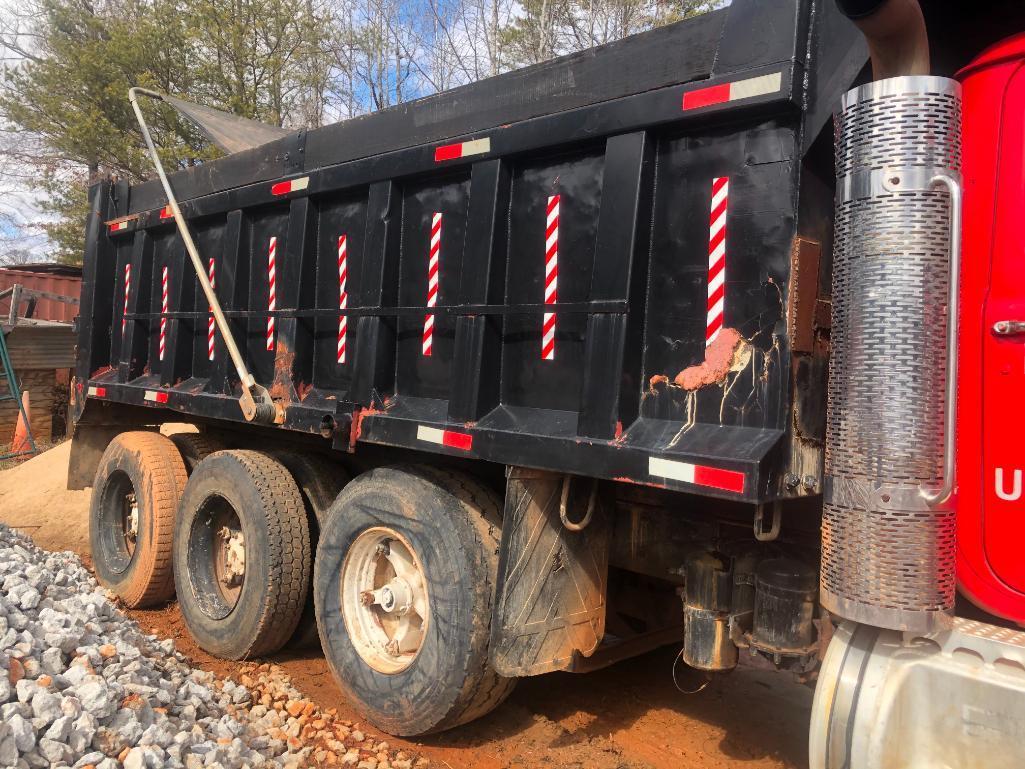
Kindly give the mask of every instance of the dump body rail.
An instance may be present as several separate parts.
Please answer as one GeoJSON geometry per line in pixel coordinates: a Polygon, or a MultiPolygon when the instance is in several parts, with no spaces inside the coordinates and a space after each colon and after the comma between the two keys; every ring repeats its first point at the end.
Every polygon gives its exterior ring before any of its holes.
{"type": "MultiPolygon", "coordinates": [[[[836,98],[866,59],[860,36],[826,3],[736,0],[729,9],[375,115],[293,136],[170,177],[248,369],[284,411],[283,429],[327,436],[341,450],[367,442],[661,486],[748,502],[815,492],[820,465],[828,306],[819,290],[819,262],[828,258],[832,198],[807,158],[836,98]],[[750,39],[774,31],[759,47],[750,39]]],[[[79,416],[91,399],[178,411],[201,418],[241,421],[238,381],[170,215],[151,182],[136,187],[102,182],[92,189],[77,379],[79,416]]]]}

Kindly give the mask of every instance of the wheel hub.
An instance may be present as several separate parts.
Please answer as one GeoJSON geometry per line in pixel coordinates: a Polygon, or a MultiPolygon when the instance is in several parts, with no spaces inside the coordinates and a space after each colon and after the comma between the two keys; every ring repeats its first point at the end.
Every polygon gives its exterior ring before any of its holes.
{"type": "Polygon", "coordinates": [[[384,612],[398,616],[402,616],[412,609],[415,598],[413,589],[406,580],[399,577],[395,577],[378,590],[367,591],[368,597],[364,606],[377,606],[384,612]]]}
{"type": "Polygon", "coordinates": [[[419,561],[407,540],[393,530],[383,527],[376,527],[362,533],[353,543],[342,566],[341,591],[341,605],[343,620],[357,652],[374,669],[388,674],[400,672],[409,666],[419,652],[427,626],[429,610],[426,578],[419,561]]]}
{"type": "Polygon", "coordinates": [[[218,533],[224,553],[221,579],[227,586],[234,587],[240,584],[245,573],[245,546],[242,531],[223,526],[218,533]]]}
{"type": "Polygon", "coordinates": [[[126,494],[122,503],[122,524],[124,540],[129,556],[133,554],[137,543],[139,526],[139,509],[136,496],[134,491],[126,494]]]}
{"type": "Polygon", "coordinates": [[[212,557],[212,576],[221,595],[228,607],[233,608],[239,599],[246,574],[246,553],[245,538],[241,522],[236,512],[226,504],[220,504],[212,513],[210,520],[210,553],[212,557]]]}

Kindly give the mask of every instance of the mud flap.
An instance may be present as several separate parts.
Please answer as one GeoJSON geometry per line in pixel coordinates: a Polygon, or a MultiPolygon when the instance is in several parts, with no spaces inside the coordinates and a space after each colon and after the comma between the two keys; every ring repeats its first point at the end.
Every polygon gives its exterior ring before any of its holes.
{"type": "Polygon", "coordinates": [[[591,657],[602,641],[605,626],[607,577],[611,524],[611,507],[600,485],[595,491],[593,479],[572,477],[566,504],[567,518],[572,522],[581,522],[593,498],[591,518],[585,527],[576,532],[564,526],[560,517],[564,475],[512,467],[508,479],[502,533],[495,615],[492,626],[491,653],[493,666],[501,676],[518,677],[571,669],[581,657],[591,657]]]}

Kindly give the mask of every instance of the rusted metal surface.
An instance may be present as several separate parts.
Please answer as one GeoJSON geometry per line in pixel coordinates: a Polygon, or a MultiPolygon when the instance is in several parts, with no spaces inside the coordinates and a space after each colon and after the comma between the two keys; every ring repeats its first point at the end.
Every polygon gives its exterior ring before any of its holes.
{"type": "MultiPolygon", "coordinates": [[[[59,274],[6,268],[0,268],[0,291],[12,288],[17,283],[28,289],[63,296],[76,297],[80,295],[82,279],[80,275],[59,274]]],[[[41,297],[37,302],[32,315],[33,319],[70,323],[78,314],[78,306],[41,297]]],[[[10,298],[0,299],[0,316],[6,317],[10,311],[10,298]]]]}
{"type": "Polygon", "coordinates": [[[792,353],[812,353],[814,344],[816,308],[818,291],[821,245],[817,242],[801,237],[796,237],[791,252],[791,271],[787,313],[792,353]]]}

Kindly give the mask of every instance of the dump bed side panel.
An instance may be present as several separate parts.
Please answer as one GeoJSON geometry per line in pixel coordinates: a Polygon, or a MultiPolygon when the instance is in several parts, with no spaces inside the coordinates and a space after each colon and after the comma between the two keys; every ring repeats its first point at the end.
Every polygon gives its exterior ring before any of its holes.
{"type": "MultiPolygon", "coordinates": [[[[373,443],[648,484],[747,501],[764,501],[796,490],[785,486],[794,399],[788,299],[794,288],[792,252],[802,230],[797,211],[807,104],[826,97],[804,93],[807,38],[816,21],[810,4],[736,0],[728,14],[712,17],[721,28],[711,80],[662,86],[516,122],[473,135],[319,166],[267,180],[258,168],[247,183],[196,195],[181,204],[249,369],[283,408],[285,429],[324,435],[340,450],[373,443]],[[772,44],[753,49],[737,42],[756,22],[780,31],[772,44]]],[[[94,189],[86,272],[93,310],[82,325],[79,377],[83,396],[241,422],[238,380],[172,221],[147,189],[102,184],[94,189]]],[[[630,55],[630,41],[623,41],[612,63],[630,55]]]]}

